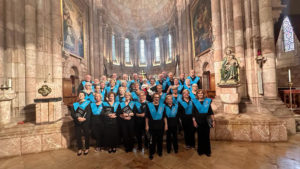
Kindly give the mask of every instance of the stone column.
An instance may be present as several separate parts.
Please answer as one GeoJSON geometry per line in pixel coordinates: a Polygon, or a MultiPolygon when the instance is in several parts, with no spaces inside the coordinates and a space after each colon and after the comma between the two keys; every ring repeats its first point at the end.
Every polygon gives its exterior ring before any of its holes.
{"type": "Polygon", "coordinates": [[[272,12],[272,1],[270,0],[266,0],[262,1],[260,0],[259,3],[259,15],[260,25],[261,41],[261,45],[262,55],[267,59],[263,67],[263,79],[264,93],[264,97],[267,99],[273,99],[277,98],[276,70],[275,59],[275,47],[274,30],[274,26],[272,12]]]}
{"type": "Polygon", "coordinates": [[[220,89],[217,84],[218,83],[220,82],[220,76],[221,78],[220,72],[222,61],[222,33],[221,26],[222,28],[221,21],[220,2],[220,0],[213,0],[211,1],[212,11],[212,20],[213,46],[214,65],[215,75],[216,94],[216,96],[219,96],[220,94],[220,89]]]}
{"type": "MultiPolygon", "coordinates": [[[[222,36],[222,50],[223,50],[222,52],[224,55],[225,51],[226,47],[228,47],[227,42],[227,28],[226,15],[226,11],[225,0],[220,0],[220,8],[221,16],[222,36]]],[[[224,56],[221,58],[223,59],[224,56]]]]}
{"type": "Polygon", "coordinates": [[[245,69],[244,42],[244,32],[243,27],[244,29],[243,20],[242,1],[243,0],[233,0],[233,9],[234,29],[234,34],[235,54],[236,58],[240,61],[240,82],[241,86],[239,88],[239,93],[240,93],[242,98],[247,97],[246,82],[245,69]]]}
{"type": "Polygon", "coordinates": [[[45,21],[44,17],[45,13],[44,2],[46,1],[38,0],[37,1],[37,17],[37,31],[37,49],[36,64],[37,62],[36,69],[38,70],[40,70],[36,72],[36,82],[39,83],[45,81],[47,76],[46,73],[47,72],[46,68],[47,68],[46,64],[49,63],[45,54],[44,47],[45,43],[44,45],[45,36],[44,38],[45,33],[44,30],[45,21]]]}
{"type": "Polygon", "coordinates": [[[100,73],[99,72],[99,64],[100,60],[99,53],[99,32],[98,15],[97,4],[95,0],[93,2],[92,10],[93,12],[93,22],[92,27],[93,25],[93,37],[92,35],[93,43],[93,56],[94,60],[91,65],[93,65],[93,67],[94,71],[92,73],[94,78],[99,78],[100,73]]]}
{"type": "Polygon", "coordinates": [[[25,83],[26,91],[26,104],[32,104],[34,103],[36,83],[36,31],[36,0],[26,0],[25,3],[25,39],[26,65],[25,64],[26,72],[26,79],[25,83]]]}
{"type": "Polygon", "coordinates": [[[91,8],[87,11],[89,11],[89,16],[88,14],[89,20],[89,49],[88,56],[85,57],[89,57],[87,59],[89,67],[88,70],[88,74],[91,74],[92,78],[94,75],[94,40],[93,42],[94,34],[94,27],[93,22],[94,24],[93,15],[93,10],[94,12],[93,8],[94,4],[93,5],[93,0],[89,0],[89,6],[91,8]]]}
{"type": "Polygon", "coordinates": [[[99,70],[100,76],[104,75],[104,47],[103,26],[103,12],[100,10],[99,9],[98,16],[99,22],[98,20],[99,27],[98,29],[99,33],[99,37],[98,41],[99,45],[99,70]]]}
{"type": "Polygon", "coordinates": [[[6,0],[0,0],[0,35],[3,35],[1,36],[0,37],[0,85],[4,84],[5,82],[4,78],[5,66],[5,57],[4,53],[5,41],[4,34],[5,36],[5,5],[4,1],[6,0]]]}

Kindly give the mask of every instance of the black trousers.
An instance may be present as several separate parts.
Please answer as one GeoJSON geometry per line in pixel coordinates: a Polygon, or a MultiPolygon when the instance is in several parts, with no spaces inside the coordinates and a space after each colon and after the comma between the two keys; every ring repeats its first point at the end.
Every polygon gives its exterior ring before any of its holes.
{"type": "Polygon", "coordinates": [[[162,154],[162,150],[163,138],[163,133],[164,133],[163,129],[156,130],[150,129],[149,131],[151,136],[151,140],[148,141],[150,141],[149,154],[151,156],[156,152],[156,148],[157,148],[157,152],[158,154],[162,154]]]}
{"type": "Polygon", "coordinates": [[[129,120],[123,120],[122,118],[121,123],[121,131],[123,138],[124,146],[126,150],[127,151],[131,151],[133,149],[134,145],[135,130],[134,127],[134,121],[133,119],[129,120]]]}
{"type": "Polygon", "coordinates": [[[96,147],[103,147],[103,140],[102,142],[103,134],[103,123],[101,119],[99,119],[101,118],[97,116],[93,116],[92,127],[92,132],[96,140],[96,147]]]}
{"type": "Polygon", "coordinates": [[[210,136],[210,129],[208,125],[209,124],[200,124],[202,125],[198,125],[197,131],[198,137],[198,150],[197,150],[199,154],[211,154],[210,136]]]}
{"type": "Polygon", "coordinates": [[[174,151],[178,151],[178,146],[177,131],[177,127],[170,127],[169,129],[168,127],[167,134],[167,151],[170,152],[171,150],[172,144],[173,146],[174,151]]]}
{"type": "Polygon", "coordinates": [[[186,146],[195,147],[195,127],[193,125],[192,117],[187,117],[183,119],[182,120],[184,132],[184,137],[186,146]]]}
{"type": "Polygon", "coordinates": [[[77,147],[78,149],[82,149],[83,147],[82,138],[82,134],[85,138],[85,149],[89,149],[90,144],[89,141],[90,133],[89,135],[89,130],[90,124],[87,122],[85,122],[81,124],[75,124],[75,132],[77,143],[77,147]]]}
{"type": "Polygon", "coordinates": [[[142,141],[143,135],[144,137],[144,144],[147,148],[148,144],[148,142],[147,138],[145,134],[145,119],[143,118],[139,118],[141,119],[136,119],[135,125],[136,135],[137,140],[138,144],[138,148],[140,148],[141,149],[143,144],[142,141]]]}

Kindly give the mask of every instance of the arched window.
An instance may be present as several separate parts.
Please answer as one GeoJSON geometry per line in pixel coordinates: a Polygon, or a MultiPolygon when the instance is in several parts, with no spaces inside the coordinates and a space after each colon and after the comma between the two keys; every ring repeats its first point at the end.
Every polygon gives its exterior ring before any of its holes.
{"type": "Polygon", "coordinates": [[[169,60],[173,59],[172,58],[172,36],[170,33],[168,36],[168,40],[169,54],[169,60]]]}
{"type": "Polygon", "coordinates": [[[283,31],[283,36],[284,44],[284,48],[285,52],[288,52],[294,50],[294,35],[293,28],[290,21],[288,17],[286,17],[283,21],[283,27],[282,25],[283,31]]]}
{"type": "Polygon", "coordinates": [[[125,63],[129,63],[130,61],[130,46],[129,39],[127,38],[125,38],[125,63]]]}
{"type": "Polygon", "coordinates": [[[160,42],[158,37],[156,37],[155,40],[155,62],[160,62],[160,42]]]}
{"type": "Polygon", "coordinates": [[[145,49],[145,42],[142,38],[140,41],[140,64],[146,64],[145,49]]]}
{"type": "Polygon", "coordinates": [[[113,61],[117,61],[116,54],[116,50],[115,45],[116,47],[115,40],[115,36],[113,33],[112,38],[112,59],[113,61]]]}

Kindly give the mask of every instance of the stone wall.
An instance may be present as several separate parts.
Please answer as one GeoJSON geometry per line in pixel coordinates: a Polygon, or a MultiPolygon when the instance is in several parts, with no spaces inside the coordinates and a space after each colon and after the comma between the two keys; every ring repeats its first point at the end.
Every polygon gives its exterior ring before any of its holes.
{"type": "Polygon", "coordinates": [[[300,88],[300,67],[299,69],[300,63],[300,44],[299,40],[296,35],[294,33],[295,50],[287,52],[284,51],[283,32],[281,29],[279,36],[277,40],[276,47],[277,54],[276,61],[276,74],[278,83],[278,87],[288,87],[288,69],[291,69],[291,76],[294,88],[295,87],[300,88]]]}

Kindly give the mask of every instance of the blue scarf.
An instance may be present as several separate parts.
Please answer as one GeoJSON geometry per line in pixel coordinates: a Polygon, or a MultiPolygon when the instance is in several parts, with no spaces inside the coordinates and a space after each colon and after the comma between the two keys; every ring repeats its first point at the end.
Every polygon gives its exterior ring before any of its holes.
{"type": "Polygon", "coordinates": [[[102,94],[102,100],[103,102],[105,97],[106,91],[105,87],[102,92],[100,91],[101,96],[102,94]]]}
{"type": "Polygon", "coordinates": [[[114,108],[114,112],[116,112],[119,105],[119,102],[113,102],[115,103],[111,106],[108,102],[103,102],[103,106],[108,107],[113,107],[114,108]]]}
{"type": "Polygon", "coordinates": [[[192,113],[193,105],[192,101],[189,101],[189,103],[187,103],[181,99],[178,100],[180,104],[184,107],[185,111],[186,116],[187,115],[191,115],[192,113]]]}
{"type": "Polygon", "coordinates": [[[174,96],[172,96],[173,104],[177,104],[179,99],[182,99],[182,95],[178,94],[176,99],[174,96]]]}
{"type": "Polygon", "coordinates": [[[160,99],[159,103],[162,104],[163,104],[166,98],[167,94],[165,93],[163,93],[160,98],[160,99]]]}
{"type": "Polygon", "coordinates": [[[179,82],[179,84],[183,86],[185,83],[182,83],[180,79],[178,80],[179,82]]]}
{"type": "MultiPolygon", "coordinates": [[[[142,113],[141,110],[142,103],[138,102],[135,102],[135,105],[139,113],[142,113]]],[[[146,100],[144,103],[148,103],[146,100]]]]}
{"type": "Polygon", "coordinates": [[[89,94],[85,93],[85,100],[88,100],[92,102],[96,102],[94,98],[93,92],[92,92],[89,94]]]}
{"type": "Polygon", "coordinates": [[[189,95],[191,99],[196,99],[195,93],[194,95],[191,91],[189,95]]]}
{"type": "MultiPolygon", "coordinates": [[[[131,110],[133,110],[135,103],[136,102],[130,101],[132,102],[128,102],[130,103],[128,104],[131,110]]],[[[126,108],[126,106],[125,102],[121,102],[120,105],[120,106],[122,110],[125,106],[126,108]]]]}
{"type": "Polygon", "coordinates": [[[131,92],[132,97],[133,101],[139,102],[139,98],[137,94],[135,93],[137,92],[131,92]]]}
{"type": "Polygon", "coordinates": [[[172,105],[171,109],[170,107],[166,105],[165,108],[167,117],[172,118],[176,117],[178,108],[178,104],[174,104],[176,105],[172,105]]]}
{"type": "Polygon", "coordinates": [[[91,106],[92,111],[93,115],[101,115],[102,110],[103,108],[102,104],[101,104],[97,106],[96,103],[92,103],[91,106]]]}
{"type": "Polygon", "coordinates": [[[164,108],[165,107],[164,104],[159,104],[158,110],[156,112],[156,109],[153,103],[147,103],[148,107],[150,111],[150,115],[151,114],[153,120],[161,120],[163,116],[164,108]]]}
{"type": "Polygon", "coordinates": [[[84,109],[89,105],[90,101],[85,101],[81,104],[78,102],[73,103],[74,110],[76,111],[78,108],[79,106],[82,110],[86,110],[84,109]]]}
{"type": "Polygon", "coordinates": [[[116,98],[116,102],[125,102],[125,95],[120,101],[120,97],[119,94],[116,98]]]}
{"type": "Polygon", "coordinates": [[[200,79],[197,75],[193,81],[192,78],[189,76],[186,78],[190,79],[191,85],[196,84],[197,84],[200,79]]]}
{"type": "Polygon", "coordinates": [[[192,100],[192,101],[196,108],[198,112],[198,113],[203,114],[208,113],[209,108],[212,100],[209,98],[205,98],[202,105],[201,102],[199,100],[195,99],[192,100]]]}
{"type": "MultiPolygon", "coordinates": [[[[118,86],[117,85],[113,88],[112,92],[116,94],[118,91],[118,86]]],[[[108,94],[111,90],[111,87],[107,87],[107,92],[108,94]]]]}

